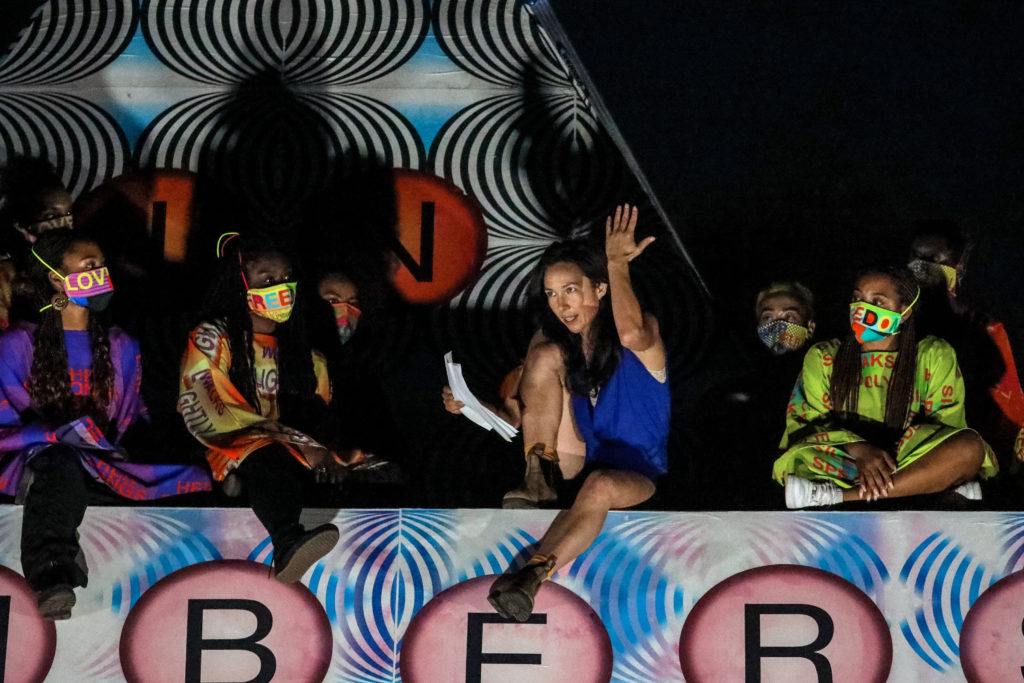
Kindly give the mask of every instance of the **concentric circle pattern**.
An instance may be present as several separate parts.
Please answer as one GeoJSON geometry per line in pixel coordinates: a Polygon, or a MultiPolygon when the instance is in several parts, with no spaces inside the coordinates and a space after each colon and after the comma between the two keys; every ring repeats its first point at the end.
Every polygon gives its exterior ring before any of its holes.
{"type": "Polygon", "coordinates": [[[630,182],[617,151],[590,113],[572,95],[544,95],[529,99],[514,93],[490,98],[469,106],[450,119],[436,136],[428,162],[434,173],[447,178],[480,201],[489,229],[489,253],[479,280],[459,298],[480,307],[508,309],[522,304],[531,268],[544,248],[556,239],[569,237],[575,229],[601,221],[609,207],[609,199],[623,196],[630,182]]]}
{"type": "Polygon", "coordinates": [[[436,135],[429,162],[435,174],[445,177],[479,200],[487,217],[491,237],[547,243],[556,238],[568,236],[573,227],[604,216],[610,202],[623,195],[629,179],[617,150],[589,111],[572,95],[554,94],[525,97],[519,94],[500,95],[475,103],[452,117],[436,135]]]}
{"type": "Polygon", "coordinates": [[[413,128],[397,111],[369,97],[351,93],[298,94],[293,97],[271,97],[258,87],[227,94],[219,93],[195,96],[165,111],[143,132],[136,150],[136,163],[141,167],[186,169],[214,179],[266,216],[285,223],[332,178],[347,171],[348,166],[372,159],[389,166],[415,167],[420,165],[424,153],[413,128]]]}
{"type": "Polygon", "coordinates": [[[522,0],[436,0],[434,7],[434,31],[441,46],[449,58],[465,70],[486,81],[504,86],[517,87],[526,79],[533,79],[536,85],[562,87],[571,84],[569,70],[522,0]]]}
{"type": "Polygon", "coordinates": [[[917,545],[900,570],[900,579],[912,589],[921,601],[912,618],[902,620],[899,627],[906,641],[917,655],[936,671],[944,672],[956,666],[959,660],[959,635],[967,612],[981,594],[1000,577],[992,572],[981,559],[944,533],[936,532],[917,545]]]}
{"type": "Polygon", "coordinates": [[[20,154],[46,157],[62,174],[65,183],[74,196],[122,172],[130,154],[124,134],[110,116],[95,104],[74,95],[27,92],[6,92],[0,100],[0,166],[9,158],[20,154]]]}
{"type": "Polygon", "coordinates": [[[288,83],[349,85],[371,81],[399,67],[415,53],[429,28],[429,0],[213,0],[185,3],[174,0],[147,0],[143,5],[143,32],[154,53],[170,68],[189,79],[205,83],[234,84],[263,73],[279,73],[288,83]]]}
{"type": "Polygon", "coordinates": [[[132,0],[47,0],[34,14],[30,25],[23,30],[19,38],[8,52],[8,57],[0,62],[0,84],[12,85],[61,84],[78,80],[101,69],[116,58],[128,43],[136,29],[138,18],[136,3],[132,0]]]}

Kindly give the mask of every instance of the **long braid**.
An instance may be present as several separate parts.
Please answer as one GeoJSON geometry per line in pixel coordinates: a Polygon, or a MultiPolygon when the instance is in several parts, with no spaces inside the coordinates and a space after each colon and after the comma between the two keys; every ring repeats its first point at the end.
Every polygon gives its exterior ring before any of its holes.
{"type": "Polygon", "coordinates": [[[115,370],[112,365],[110,341],[107,329],[98,319],[97,315],[90,315],[89,322],[89,328],[92,363],[90,374],[90,383],[91,387],[90,396],[90,413],[101,429],[105,430],[108,425],[108,410],[113,391],[113,383],[115,370]]]}
{"type": "Polygon", "coordinates": [[[858,409],[859,388],[861,383],[862,373],[861,347],[851,330],[843,340],[836,354],[833,371],[830,382],[830,395],[833,411],[839,413],[856,414],[858,409]]]}
{"type": "Polygon", "coordinates": [[[44,421],[53,426],[57,426],[67,423],[71,414],[78,406],[72,405],[72,393],[66,346],[60,312],[51,308],[41,313],[40,322],[35,331],[33,343],[33,359],[30,371],[29,392],[44,421]]]}
{"type": "MultiPolygon", "coordinates": [[[[916,376],[917,354],[917,345],[915,315],[912,315],[901,323],[897,358],[892,373],[887,395],[885,418],[886,425],[896,432],[902,432],[906,427],[913,400],[914,387],[916,376]]],[[[904,301],[912,300],[916,287],[908,293],[898,283],[897,288],[904,301]]]]}

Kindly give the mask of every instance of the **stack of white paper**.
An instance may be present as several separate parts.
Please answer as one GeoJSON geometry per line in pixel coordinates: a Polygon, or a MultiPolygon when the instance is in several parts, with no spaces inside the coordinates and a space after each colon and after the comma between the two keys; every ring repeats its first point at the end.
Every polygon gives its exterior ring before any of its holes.
{"type": "Polygon", "coordinates": [[[519,431],[487,408],[471,393],[463,377],[460,364],[453,362],[453,356],[450,350],[444,357],[448,381],[454,397],[458,401],[462,402],[464,406],[461,410],[462,414],[478,425],[488,430],[494,430],[504,439],[509,442],[519,431]]]}

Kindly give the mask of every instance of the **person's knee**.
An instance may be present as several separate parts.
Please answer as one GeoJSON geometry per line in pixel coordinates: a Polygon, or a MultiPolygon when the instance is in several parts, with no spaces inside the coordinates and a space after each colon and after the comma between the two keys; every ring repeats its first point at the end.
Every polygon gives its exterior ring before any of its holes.
{"type": "Polygon", "coordinates": [[[969,474],[975,474],[981,467],[985,457],[985,445],[978,433],[970,430],[963,430],[950,439],[953,450],[961,461],[963,470],[969,474]]]}
{"type": "Polygon", "coordinates": [[[275,443],[255,450],[244,458],[237,468],[237,472],[245,479],[250,478],[253,472],[257,470],[279,474],[283,472],[289,472],[294,469],[302,469],[289,450],[279,443],[275,443]]]}
{"type": "Polygon", "coordinates": [[[589,474],[583,484],[577,497],[577,501],[581,503],[606,504],[610,505],[618,491],[619,483],[611,472],[606,470],[595,470],[589,474]]]}
{"type": "Polygon", "coordinates": [[[72,449],[61,444],[55,444],[38,453],[30,459],[28,465],[36,473],[54,473],[60,471],[76,471],[80,466],[76,452],[72,449]]]}
{"type": "Polygon", "coordinates": [[[563,360],[560,348],[552,342],[545,342],[547,343],[537,344],[528,351],[524,366],[524,375],[533,375],[539,372],[543,372],[560,371],[563,365],[563,360]]]}

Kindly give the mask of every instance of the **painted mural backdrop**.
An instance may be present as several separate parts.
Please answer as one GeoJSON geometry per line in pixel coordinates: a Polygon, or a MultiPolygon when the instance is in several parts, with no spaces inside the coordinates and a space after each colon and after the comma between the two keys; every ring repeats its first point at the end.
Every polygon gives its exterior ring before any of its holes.
{"type": "Polygon", "coordinates": [[[498,620],[485,600],[490,576],[522,561],[553,516],[549,511],[450,510],[306,511],[313,523],[332,519],[342,531],[339,545],[294,586],[282,586],[269,577],[270,542],[254,516],[247,510],[90,508],[80,534],[92,573],[69,622],[42,622],[19,573],[20,508],[0,508],[0,566],[0,604],[0,650],[6,653],[7,680],[38,680],[38,670],[49,670],[48,680],[92,682],[182,680],[258,680],[274,668],[282,678],[372,683],[399,680],[563,681],[567,680],[631,682],[690,681],[744,680],[744,667],[759,666],[766,680],[817,680],[814,666],[828,666],[834,681],[958,681],[1016,681],[1024,660],[1024,516],[992,513],[613,513],[595,545],[541,588],[533,621],[520,625],[498,620]],[[202,678],[184,674],[190,665],[202,678]]]}
{"type": "MultiPolygon", "coordinates": [[[[433,301],[449,302],[447,317],[436,324],[464,360],[495,382],[519,359],[525,341],[516,321],[487,313],[521,306],[530,265],[551,240],[581,233],[623,199],[642,204],[642,231],[661,235],[666,232],[589,102],[572,68],[521,0],[207,0],[187,3],[168,0],[48,0],[40,4],[0,62],[0,162],[12,154],[44,154],[60,169],[73,194],[80,197],[117,177],[141,169],[160,172],[155,185],[181,171],[210,175],[257,213],[278,224],[293,220],[330,174],[350,175],[365,163],[425,172],[453,185],[479,207],[486,227],[485,256],[455,290],[433,291],[433,301]],[[486,351],[465,341],[487,337],[486,351]]],[[[662,307],[664,335],[679,347],[676,358],[692,362],[702,337],[703,295],[672,234],[649,255],[637,286],[662,307]]],[[[161,216],[169,222],[161,250],[168,261],[185,259],[186,240],[174,231],[173,216],[161,216]]],[[[424,256],[403,230],[403,273],[425,279],[416,269],[424,256]]]]}

